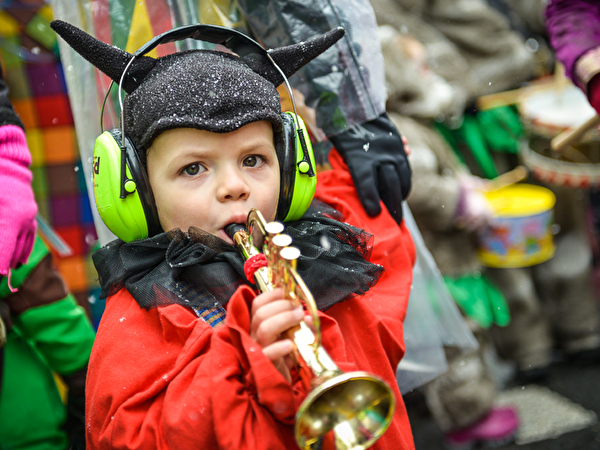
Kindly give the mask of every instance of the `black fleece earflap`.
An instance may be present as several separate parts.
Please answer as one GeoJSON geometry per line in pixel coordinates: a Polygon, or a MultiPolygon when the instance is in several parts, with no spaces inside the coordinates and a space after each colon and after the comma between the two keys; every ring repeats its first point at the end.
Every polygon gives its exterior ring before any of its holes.
{"type": "MultiPolygon", "coordinates": [[[[316,186],[316,178],[312,146],[301,118],[297,115],[293,95],[286,76],[264,47],[239,31],[214,25],[192,25],[173,29],[155,37],[135,52],[127,64],[119,80],[119,100],[123,111],[121,90],[129,68],[136,58],[140,58],[161,44],[191,38],[224,46],[240,56],[254,55],[268,61],[280,74],[291,98],[294,111],[291,119],[289,113],[283,113],[283,148],[278,152],[282,187],[277,212],[277,219],[286,221],[299,219],[310,205],[316,186]]],[[[96,141],[94,152],[94,192],[99,214],[109,229],[118,237],[127,242],[152,236],[162,232],[152,193],[144,168],[139,162],[139,152],[124,131],[124,112],[121,116],[121,129],[104,132],[96,141]]]]}

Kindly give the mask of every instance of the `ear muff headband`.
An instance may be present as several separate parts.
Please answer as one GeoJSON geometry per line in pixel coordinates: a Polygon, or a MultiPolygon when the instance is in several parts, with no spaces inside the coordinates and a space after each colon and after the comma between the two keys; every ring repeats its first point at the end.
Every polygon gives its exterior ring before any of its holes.
{"type": "MultiPolygon", "coordinates": [[[[290,138],[284,140],[284,156],[280,162],[282,185],[285,178],[287,185],[281,191],[277,217],[281,220],[287,221],[299,219],[309,206],[315,193],[316,180],[314,156],[308,135],[302,120],[297,114],[293,93],[286,76],[270,55],[268,51],[257,42],[239,31],[219,26],[202,24],[179,27],[156,36],[137,50],[126,66],[119,81],[119,102],[121,110],[121,129],[102,134],[97,140],[94,151],[94,165],[108,165],[110,169],[102,168],[103,174],[94,172],[94,191],[97,208],[101,217],[109,229],[118,237],[127,242],[147,237],[162,232],[152,193],[145,171],[139,161],[139,156],[132,142],[127,138],[124,128],[124,112],[122,94],[122,85],[126,74],[134,59],[146,54],[161,44],[190,38],[222,45],[241,56],[253,53],[265,56],[282,76],[293,106],[293,113],[289,112],[282,114],[285,129],[286,116],[291,116],[292,120],[286,133],[290,138]],[[116,191],[108,193],[108,189],[116,191]],[[133,168],[137,164],[138,169],[133,168]],[[107,164],[102,162],[111,161],[107,164]]],[[[103,108],[110,91],[114,82],[110,83],[103,104],[103,108]]]]}
{"type": "Polygon", "coordinates": [[[148,53],[161,44],[184,40],[190,38],[201,41],[222,45],[233,51],[238,55],[243,56],[254,53],[262,54],[267,56],[268,52],[262,45],[248,36],[234,29],[229,28],[216,25],[196,24],[176,28],[163,33],[154,37],[132,54],[136,57],[142,56],[148,53]]]}

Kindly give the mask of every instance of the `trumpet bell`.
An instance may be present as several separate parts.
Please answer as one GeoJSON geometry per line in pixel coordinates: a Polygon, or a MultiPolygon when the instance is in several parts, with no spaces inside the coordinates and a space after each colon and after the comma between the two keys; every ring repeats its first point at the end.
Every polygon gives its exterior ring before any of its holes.
{"type": "Polygon", "coordinates": [[[335,442],[335,449],[352,450],[362,450],[372,445],[387,429],[391,423],[395,409],[395,396],[390,387],[380,379],[366,372],[350,372],[337,375],[325,381],[310,391],[296,414],[295,437],[300,449],[310,449],[324,441],[335,442]]]}

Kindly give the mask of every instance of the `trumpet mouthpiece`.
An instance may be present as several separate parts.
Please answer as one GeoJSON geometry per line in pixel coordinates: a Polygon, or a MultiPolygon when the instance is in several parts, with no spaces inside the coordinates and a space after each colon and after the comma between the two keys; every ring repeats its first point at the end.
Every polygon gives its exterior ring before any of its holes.
{"type": "Polygon", "coordinates": [[[235,233],[246,228],[244,224],[236,223],[231,223],[224,228],[225,233],[226,233],[232,240],[235,234],[235,233]]]}

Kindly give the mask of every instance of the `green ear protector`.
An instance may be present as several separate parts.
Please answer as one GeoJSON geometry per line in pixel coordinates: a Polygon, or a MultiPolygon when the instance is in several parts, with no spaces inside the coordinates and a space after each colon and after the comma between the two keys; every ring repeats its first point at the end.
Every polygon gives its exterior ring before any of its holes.
{"type": "MultiPolygon", "coordinates": [[[[242,33],[232,29],[213,25],[192,25],[173,29],[155,37],[135,52],[124,70],[119,83],[119,104],[123,112],[121,91],[123,81],[128,69],[135,58],[145,55],[160,44],[191,38],[225,46],[240,56],[254,52],[267,57],[282,76],[293,105],[294,112],[282,112],[283,128],[283,149],[277,149],[280,168],[280,192],[276,218],[285,222],[299,219],[307,210],[314,196],[316,185],[315,161],[312,146],[304,122],[297,114],[292,90],[283,72],[270,56],[267,50],[257,42],[242,33]]],[[[152,236],[162,232],[151,187],[135,146],[124,131],[124,118],[122,112],[120,128],[104,131],[95,141],[93,161],[93,186],[96,205],[100,216],[110,231],[123,241],[127,242],[152,236]]],[[[112,86],[112,81],[105,98],[105,103],[112,86]]]]}

